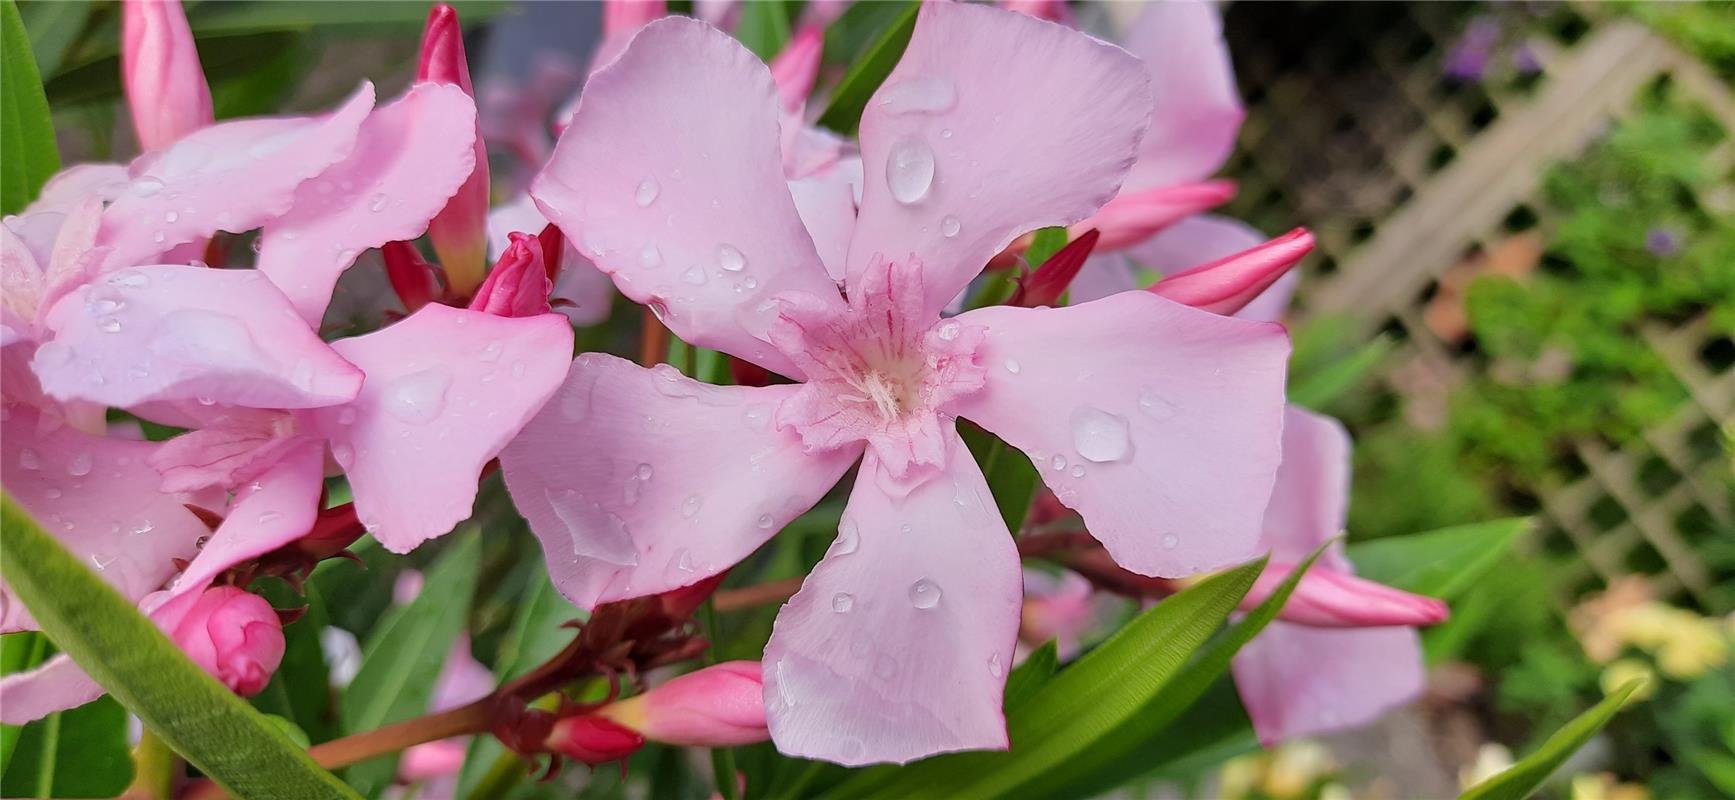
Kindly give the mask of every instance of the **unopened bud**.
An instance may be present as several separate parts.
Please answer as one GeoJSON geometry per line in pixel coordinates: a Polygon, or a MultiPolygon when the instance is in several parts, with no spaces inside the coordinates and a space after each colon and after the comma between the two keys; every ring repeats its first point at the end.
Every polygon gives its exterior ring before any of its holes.
{"type": "Polygon", "coordinates": [[[263,598],[232,586],[222,586],[205,591],[175,626],[171,637],[194,662],[240,696],[251,696],[264,689],[283,658],[285,641],[280,620],[275,609],[263,598]]]}
{"type": "Polygon", "coordinates": [[[1179,221],[1219,206],[1235,197],[1236,187],[1232,181],[1210,180],[1197,183],[1168,186],[1139,192],[1123,193],[1107,203],[1092,217],[1072,227],[1075,232],[1094,228],[1103,236],[1097,247],[1106,252],[1120,250],[1143,242],[1162,230],[1179,221]]]}
{"type": "MultiPolygon", "coordinates": [[[[1437,599],[1413,594],[1345,573],[1316,566],[1304,574],[1277,617],[1282,620],[1311,627],[1350,628],[1397,626],[1431,626],[1445,621],[1450,616],[1447,604],[1437,599]]],[[[1249,610],[1269,597],[1295,568],[1295,564],[1271,562],[1242,601],[1242,610],[1249,610]]]]}
{"type": "MultiPolygon", "coordinates": [[[[490,175],[485,147],[478,119],[474,142],[475,165],[467,180],[429,224],[429,234],[453,293],[467,297],[482,279],[486,252],[486,227],[490,196],[490,175]]],[[[455,9],[444,3],[438,3],[430,11],[423,39],[416,81],[456,85],[473,98],[475,94],[468,70],[459,21],[455,9]]]]}
{"type": "Polygon", "coordinates": [[[1233,314],[1245,307],[1275,283],[1314,248],[1314,237],[1306,228],[1298,228],[1280,237],[1232,255],[1164,278],[1150,288],[1151,292],[1183,304],[1224,315],[1233,314]]]}
{"type": "Polygon", "coordinates": [[[544,261],[541,241],[535,236],[517,232],[510,234],[511,243],[476,292],[469,306],[470,310],[508,317],[526,317],[550,312],[549,297],[552,287],[544,261]]]}
{"type": "Polygon", "coordinates": [[[643,735],[647,739],[673,745],[715,747],[742,745],[765,741],[769,738],[764,705],[761,664],[750,661],[735,661],[715,665],[678,677],[639,695],[609,704],[595,713],[643,735]]]}
{"type": "Polygon", "coordinates": [[[210,92],[180,0],[128,0],[123,4],[122,71],[128,102],[141,150],[150,151],[164,148],[188,134],[214,122],[210,92]]]}
{"type": "Polygon", "coordinates": [[[808,25],[798,30],[769,65],[782,105],[786,111],[795,112],[803,107],[817,79],[824,43],[824,28],[817,25],[808,25]]]}
{"type": "Polygon", "coordinates": [[[645,738],[637,732],[598,715],[586,714],[561,719],[555,723],[550,734],[544,743],[548,749],[567,757],[592,765],[623,760],[643,746],[645,738]]]}

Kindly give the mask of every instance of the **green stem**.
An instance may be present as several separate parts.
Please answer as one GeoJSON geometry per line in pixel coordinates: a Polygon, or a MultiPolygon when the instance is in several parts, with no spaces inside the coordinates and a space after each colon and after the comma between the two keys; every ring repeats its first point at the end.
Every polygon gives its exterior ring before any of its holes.
{"type": "Polygon", "coordinates": [[[498,800],[505,797],[525,776],[527,772],[523,759],[509,750],[499,755],[468,796],[468,800],[498,800]]]}
{"type": "Polygon", "coordinates": [[[135,778],[127,794],[130,797],[141,797],[153,800],[169,800],[173,795],[176,755],[161,739],[146,728],[134,752],[135,778]]]}
{"type": "Polygon", "coordinates": [[[58,740],[62,716],[59,712],[48,715],[44,720],[43,744],[39,762],[36,798],[45,800],[53,797],[54,776],[59,746],[58,740]]]}
{"type": "MultiPolygon", "coordinates": [[[[732,748],[725,747],[711,749],[711,757],[716,789],[723,800],[738,800],[738,786],[735,754],[732,748]]],[[[705,629],[711,644],[704,650],[704,660],[707,666],[718,664],[717,651],[720,635],[714,603],[708,598],[701,608],[705,629]]]]}

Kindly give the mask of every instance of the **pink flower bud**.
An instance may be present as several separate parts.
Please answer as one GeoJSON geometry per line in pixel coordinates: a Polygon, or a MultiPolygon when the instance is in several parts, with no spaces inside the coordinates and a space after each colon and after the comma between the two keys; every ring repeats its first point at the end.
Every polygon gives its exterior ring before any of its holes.
{"type": "Polygon", "coordinates": [[[409,314],[413,313],[437,298],[442,292],[434,267],[426,262],[413,244],[402,241],[387,242],[381,249],[388,281],[409,314]]]}
{"type": "Polygon", "coordinates": [[[647,739],[674,745],[714,747],[742,745],[765,741],[769,738],[764,705],[761,664],[749,661],[734,661],[716,665],[673,679],[642,694],[607,705],[595,713],[641,734],[647,739]]]}
{"type": "MultiPolygon", "coordinates": [[[[1279,614],[1280,620],[1313,627],[1352,628],[1398,626],[1431,626],[1445,621],[1450,614],[1446,603],[1434,598],[1417,595],[1316,565],[1304,575],[1279,614]]],[[[1265,569],[1241,603],[1242,610],[1249,610],[1269,597],[1294,569],[1294,564],[1273,561],[1265,569]]]]}
{"type": "Polygon", "coordinates": [[[1219,314],[1233,314],[1246,306],[1280,278],[1314,248],[1314,236],[1303,227],[1282,236],[1241,252],[1167,277],[1152,286],[1150,291],[1175,301],[1219,314]]]}
{"type": "Polygon", "coordinates": [[[786,111],[795,112],[803,107],[816,81],[821,62],[824,43],[824,28],[817,25],[807,25],[798,30],[781,51],[769,64],[782,105],[786,111]]]}
{"type": "Polygon", "coordinates": [[[1099,242],[1100,233],[1090,229],[1069,242],[1045,261],[1032,273],[1022,280],[1018,288],[1009,300],[1008,305],[1034,307],[1051,305],[1059,299],[1074,279],[1099,242]]]}
{"type": "Polygon", "coordinates": [[[623,760],[643,746],[645,738],[637,732],[603,717],[588,714],[563,718],[556,722],[544,744],[551,750],[564,756],[592,765],[623,760]]]}
{"type": "Polygon", "coordinates": [[[468,308],[472,310],[508,317],[526,317],[550,312],[548,298],[553,286],[547,275],[540,239],[532,235],[514,232],[510,236],[511,243],[478,289],[468,308]]]}
{"type": "Polygon", "coordinates": [[[277,611],[263,598],[232,586],[222,586],[205,591],[175,626],[171,637],[193,661],[240,696],[251,696],[264,689],[283,658],[285,641],[277,611]]]}
{"type": "Polygon", "coordinates": [[[211,95],[180,0],[127,0],[123,6],[122,74],[137,138],[143,151],[158,150],[213,122],[211,95]]]}
{"type": "Polygon", "coordinates": [[[666,3],[662,0],[605,0],[603,7],[604,37],[614,37],[624,35],[629,36],[645,25],[666,15],[667,11],[666,3]]]}
{"type": "MultiPolygon", "coordinates": [[[[467,297],[482,280],[486,254],[486,222],[490,198],[490,177],[485,146],[478,120],[474,139],[475,165],[469,177],[447,204],[429,223],[429,233],[453,294],[467,297]]],[[[475,94],[468,70],[459,21],[455,9],[444,3],[438,3],[430,11],[424,35],[417,75],[418,82],[455,84],[473,98],[475,94]]]]}
{"type": "Polygon", "coordinates": [[[1101,232],[1102,240],[1097,247],[1105,252],[1118,250],[1143,242],[1163,229],[1183,219],[1211,209],[1235,197],[1236,187],[1232,181],[1211,180],[1197,183],[1177,185],[1119,195],[1107,203],[1092,217],[1072,227],[1075,232],[1094,228],[1101,232]]]}

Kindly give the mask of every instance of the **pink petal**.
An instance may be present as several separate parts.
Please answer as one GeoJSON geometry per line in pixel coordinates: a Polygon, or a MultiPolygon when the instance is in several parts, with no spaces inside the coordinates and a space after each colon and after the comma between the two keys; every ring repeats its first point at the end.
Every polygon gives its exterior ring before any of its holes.
{"type": "Polygon", "coordinates": [[[1017,553],[978,467],[952,431],[951,440],[947,470],[896,502],[882,491],[874,474],[881,468],[871,452],[865,457],[836,539],[826,555],[778,616],[764,657],[766,709],[773,740],[784,754],[857,765],[875,762],[901,763],[941,752],[1008,747],[1001,705],[1005,675],[1011,663],[1020,614],[1021,578],[1017,553]]]}
{"type": "Polygon", "coordinates": [[[1216,8],[1208,2],[1161,2],[1149,4],[1128,30],[1124,43],[1128,51],[1142,59],[1151,79],[1155,101],[1152,126],[1139,147],[1138,160],[1127,180],[1127,187],[1137,190],[1199,180],[1217,172],[1231,153],[1245,112],[1238,98],[1232,65],[1216,8]]]}
{"type": "Polygon", "coordinates": [[[1185,307],[1147,293],[1131,291],[1081,305],[1057,309],[983,308],[957,317],[961,323],[988,327],[979,357],[988,367],[987,387],[961,401],[955,410],[1028,454],[1060,501],[1082,513],[1087,526],[1120,565],[1145,576],[1180,577],[1252,558],[1279,460],[1287,338],[1280,326],[1232,319],[1185,307]]]}
{"type": "Polygon", "coordinates": [[[1268,745],[1287,738],[1348,729],[1371,722],[1389,709],[1407,703],[1422,692],[1425,676],[1419,639],[1415,629],[1400,627],[1372,628],[1349,630],[1312,628],[1275,621],[1233,657],[1232,671],[1237,688],[1262,742],[1268,745]]]}
{"type": "MultiPolygon", "coordinates": [[[[27,218],[46,213],[64,213],[87,195],[94,193],[109,203],[120,197],[130,187],[127,165],[107,163],[89,163],[71,166],[54,175],[41,189],[36,199],[18,217],[27,218]]],[[[52,241],[52,233],[46,241],[52,241]]]]}
{"type": "Polygon", "coordinates": [[[853,188],[841,171],[833,170],[828,173],[789,181],[788,187],[803,225],[809,232],[828,276],[839,283],[843,280],[849,244],[856,218],[856,206],[853,188]]]}
{"type": "MultiPolygon", "coordinates": [[[[198,428],[165,441],[151,459],[151,465],[162,474],[162,489],[166,491],[185,491],[212,486],[230,489],[255,480],[277,465],[291,451],[305,444],[307,438],[288,434],[294,429],[294,417],[291,413],[221,406],[197,417],[198,428]]],[[[185,410],[177,405],[173,411],[185,410]]]]}
{"type": "Polygon", "coordinates": [[[193,132],[166,149],[146,154],[128,167],[132,181],[107,209],[99,243],[113,248],[104,263],[108,269],[151,263],[152,258],[179,245],[209,237],[218,230],[239,233],[251,230],[289,211],[299,185],[345,158],[355,145],[356,134],[374,103],[373,85],[365,83],[341,108],[322,116],[299,118],[262,118],[227,122],[193,132]]]}
{"type": "Polygon", "coordinates": [[[282,288],[306,321],[318,325],[339,275],[353,263],[360,252],[396,240],[409,240],[420,236],[470,174],[474,164],[475,104],[458,86],[443,84],[416,84],[401,98],[377,110],[361,126],[354,151],[344,160],[301,186],[294,195],[294,208],[263,231],[258,268],[282,288]]]}
{"type": "Polygon", "coordinates": [[[262,408],[304,408],[344,402],[355,396],[362,379],[361,372],[341,358],[308,328],[273,284],[256,271],[177,266],[149,266],[115,272],[61,299],[43,320],[56,337],[39,348],[32,365],[46,392],[60,399],[79,398],[124,409],[148,401],[195,400],[262,408]]]}
{"type": "Polygon", "coordinates": [[[198,595],[219,575],[231,567],[278,549],[306,535],[313,526],[323,485],[324,449],[318,442],[303,441],[256,480],[238,490],[223,522],[172,586],[172,597],[198,595]]]}
{"type": "Polygon", "coordinates": [[[1164,278],[1150,288],[1152,292],[1188,305],[1221,314],[1236,315],[1254,302],[1271,295],[1271,288],[1314,248],[1314,236],[1304,228],[1298,228],[1273,240],[1164,278]]]}
{"type": "Polygon", "coordinates": [[[106,692],[66,655],[62,654],[53,657],[34,669],[0,677],[0,724],[22,725],[56,712],[80,706],[100,698],[106,692]]]}
{"type": "Polygon", "coordinates": [[[572,351],[572,330],[558,315],[508,318],[435,304],[380,331],[334,343],[333,348],[368,373],[359,395],[350,404],[311,412],[310,419],[330,440],[334,457],[348,474],[360,519],[389,551],[403,553],[443,533],[470,516],[481,469],[511,440],[558,387],[572,351]]]}
{"type": "MultiPolygon", "coordinates": [[[[210,532],[183,504],[192,503],[220,509],[222,493],[168,494],[157,491],[158,475],[147,462],[160,445],[86,435],[21,403],[6,403],[1,414],[4,435],[0,437],[0,479],[9,495],[41,523],[42,527],[130,600],[136,600],[161,587],[177,570],[172,560],[192,557],[198,552],[195,542],[210,532]]],[[[0,633],[36,628],[23,604],[7,591],[0,591],[0,633]]]]}
{"type": "Polygon", "coordinates": [[[1107,253],[1097,252],[1087,260],[1067,290],[1069,305],[1078,305],[1122,292],[1138,289],[1135,265],[1130,262],[1124,253],[1107,253]]]}
{"type": "Polygon", "coordinates": [[[790,385],[761,388],[712,386],[681,377],[671,366],[648,370],[612,356],[587,353],[574,362],[563,386],[501,456],[503,471],[514,501],[541,540],[553,582],[575,605],[589,609],[602,602],[660,593],[695,583],[737,563],[820,499],[855,460],[859,446],[807,455],[797,434],[774,426],[776,408],[798,390],[790,385]]]}
{"type": "Polygon", "coordinates": [[[1127,250],[1128,254],[1136,263],[1169,276],[1234,254],[1262,244],[1267,238],[1260,232],[1244,222],[1220,215],[1198,215],[1179,221],[1142,243],[1127,250]]]}
{"type": "MultiPolygon", "coordinates": [[[[1285,407],[1282,437],[1282,459],[1264,516],[1264,542],[1276,560],[1298,562],[1345,529],[1350,487],[1350,438],[1339,421],[1292,405],[1285,407]]],[[[1316,567],[1346,572],[1352,571],[1339,542],[1322,555],[1316,567]]]]}
{"type": "Polygon", "coordinates": [[[531,193],[543,210],[632,300],[652,305],[674,333],[689,343],[720,350],[794,377],[792,365],[763,338],[776,308],[768,299],[778,292],[793,290],[837,297],[786,187],[779,148],[778,106],[769,70],[733,39],[692,19],[670,17],[646,25],[618,60],[592,77],[550,163],[533,183],[531,193]],[[694,75],[705,75],[704,91],[694,92],[694,75]]]}
{"type": "Polygon", "coordinates": [[[1148,82],[1137,60],[1119,49],[1051,23],[981,5],[961,3],[924,3],[911,40],[900,62],[869,103],[861,121],[860,137],[866,182],[858,226],[850,248],[848,272],[853,282],[878,254],[899,261],[918,256],[927,267],[927,308],[936,314],[1014,238],[1039,227],[1071,224],[1087,217],[1116,194],[1151,112],[1148,82]]]}

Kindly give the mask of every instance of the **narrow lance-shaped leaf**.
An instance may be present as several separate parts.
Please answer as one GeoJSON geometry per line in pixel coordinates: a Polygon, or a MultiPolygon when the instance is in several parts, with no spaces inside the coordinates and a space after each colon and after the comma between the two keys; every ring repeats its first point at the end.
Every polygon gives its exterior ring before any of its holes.
{"type": "Polygon", "coordinates": [[[34,199],[42,186],[60,167],[52,120],[28,34],[14,0],[3,0],[0,4],[0,214],[15,214],[34,199]]]}
{"type": "Polygon", "coordinates": [[[889,75],[901,57],[913,33],[920,3],[909,2],[905,11],[894,20],[853,64],[834,90],[830,104],[818,119],[818,125],[846,134],[854,133],[869,99],[889,75]]]}
{"type": "Polygon", "coordinates": [[[1522,800],[1531,796],[1556,769],[1606,725],[1622,707],[1626,701],[1645,681],[1641,679],[1634,679],[1609,695],[1604,700],[1571,721],[1553,734],[1534,752],[1517,762],[1510,768],[1472,787],[1461,796],[1460,800],[1522,800]]]}
{"type": "Polygon", "coordinates": [[[186,760],[239,798],[355,798],[355,793],[321,768],[266,718],[195,665],[123,597],[41,529],[31,517],[7,497],[0,497],[0,530],[4,531],[5,558],[0,560],[0,573],[52,640],[109,693],[186,760]]]}
{"type": "Polygon", "coordinates": [[[1448,600],[1508,556],[1512,544],[1530,525],[1529,518],[1509,518],[1354,544],[1347,548],[1347,554],[1361,577],[1414,593],[1448,600]]]}
{"type": "MultiPolygon", "coordinates": [[[[423,591],[412,603],[387,613],[364,646],[362,667],[342,695],[343,730],[351,735],[409,719],[427,711],[434,687],[452,645],[463,630],[476,583],[480,549],[480,536],[473,531],[459,534],[426,575],[423,591]]],[[[346,774],[352,786],[371,796],[389,784],[396,772],[398,753],[353,765],[346,774]]]]}

